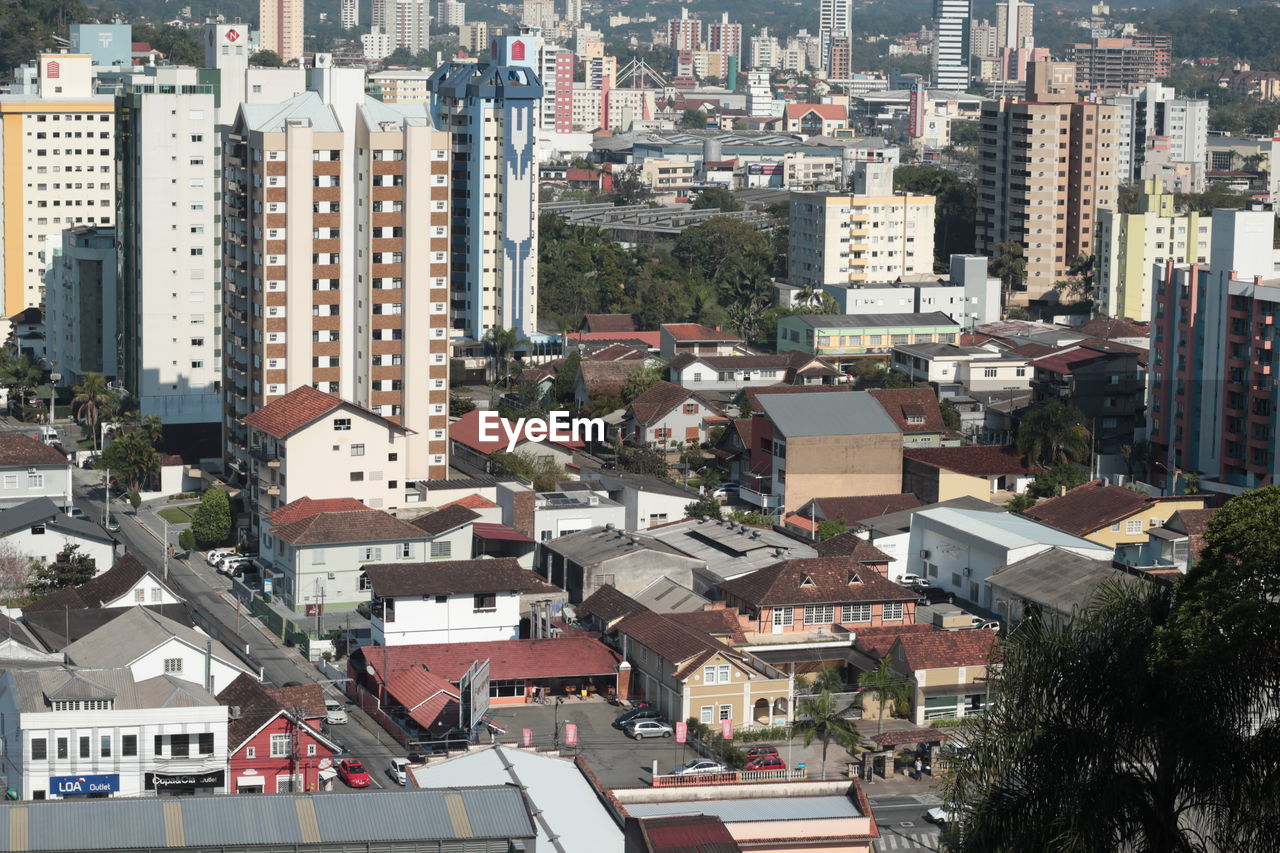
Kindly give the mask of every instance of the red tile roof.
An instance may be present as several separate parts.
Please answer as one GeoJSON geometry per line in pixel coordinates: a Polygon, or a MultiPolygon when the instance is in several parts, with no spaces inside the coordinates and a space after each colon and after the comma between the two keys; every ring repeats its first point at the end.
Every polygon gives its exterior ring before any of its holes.
{"type": "Polygon", "coordinates": [[[885,656],[899,636],[907,634],[934,632],[942,630],[928,623],[918,623],[909,625],[895,626],[887,626],[872,628],[855,628],[854,643],[857,648],[869,655],[878,659],[885,656]]]}
{"type": "Polygon", "coordinates": [[[59,465],[64,466],[68,464],[67,456],[31,436],[20,432],[0,433],[0,467],[18,467],[59,465]]]}
{"type": "Polygon", "coordinates": [[[829,120],[842,120],[847,118],[847,111],[844,106],[836,104],[787,104],[785,118],[789,120],[799,119],[811,112],[818,114],[821,118],[829,120]]]}
{"type": "Polygon", "coordinates": [[[621,343],[613,343],[601,349],[583,356],[586,361],[627,361],[645,359],[648,355],[632,346],[621,343]]]}
{"type": "Polygon", "coordinates": [[[697,814],[645,818],[628,823],[627,830],[628,839],[626,849],[638,853],[741,853],[741,848],[719,817],[697,814]]]}
{"type": "Polygon", "coordinates": [[[578,605],[577,609],[580,614],[594,617],[606,626],[615,621],[637,613],[645,612],[649,609],[609,584],[605,584],[598,588],[578,605]]]}
{"type": "Polygon", "coordinates": [[[940,433],[948,431],[942,416],[938,398],[931,388],[908,388],[904,389],[872,389],[868,392],[875,398],[904,433],[940,433]],[[918,423],[911,423],[912,417],[920,419],[918,423]]]}
{"type": "Polygon", "coordinates": [[[410,718],[426,729],[443,728],[453,725],[457,720],[457,709],[460,703],[459,690],[453,684],[419,666],[392,673],[386,684],[387,691],[407,712],[410,718]]]}
{"type": "Polygon", "coordinates": [[[427,538],[427,534],[412,524],[380,510],[367,509],[359,511],[352,511],[319,513],[297,521],[274,527],[272,532],[281,541],[296,546],[355,543],[374,543],[419,541],[427,538]]]}
{"type": "Polygon", "coordinates": [[[727,637],[729,642],[740,643],[746,640],[739,620],[735,611],[727,608],[717,608],[709,610],[695,611],[663,614],[669,619],[677,623],[706,633],[711,636],[721,638],[727,637]]]}
{"type": "Polygon", "coordinates": [[[498,523],[491,523],[479,522],[472,525],[473,534],[478,538],[491,541],[506,541],[530,543],[535,543],[534,539],[506,525],[498,523]]]}
{"type": "Polygon", "coordinates": [[[1119,338],[1148,338],[1150,328],[1147,324],[1134,322],[1127,319],[1098,316],[1073,329],[1077,332],[1106,340],[1113,340],[1119,338]]]}
{"type": "Polygon", "coordinates": [[[1095,480],[1070,490],[1064,494],[1044,500],[1024,511],[1025,515],[1063,531],[1082,537],[1146,510],[1157,502],[1144,494],[1099,480],[1095,480]]]}
{"type": "Polygon", "coordinates": [[[956,447],[924,448],[904,448],[903,453],[904,458],[931,466],[971,476],[994,476],[1008,474],[1036,474],[1042,468],[1016,452],[1013,446],[968,445],[956,447]]]}
{"type": "Polygon", "coordinates": [[[465,643],[420,644],[387,647],[367,646],[359,650],[363,657],[381,671],[388,668],[392,674],[424,666],[428,671],[455,685],[474,661],[490,660],[490,679],[540,679],[614,674],[622,657],[597,638],[587,634],[551,639],[530,639],[465,643]],[[385,652],[386,664],[380,667],[385,652]]]}
{"type": "Polygon", "coordinates": [[[1082,365],[1105,358],[1107,354],[1085,349],[1074,349],[1066,352],[1058,352],[1035,360],[1031,363],[1036,368],[1059,374],[1069,374],[1082,365]]]}
{"type": "Polygon", "coordinates": [[[998,637],[996,631],[984,629],[963,629],[957,630],[910,633],[899,636],[894,645],[902,647],[907,664],[912,671],[952,667],[983,666],[991,662],[998,648],[998,637]]]}
{"type": "MultiPolygon", "coordinates": [[[[850,523],[910,509],[920,506],[920,501],[913,493],[898,493],[877,495],[818,498],[814,500],[823,516],[829,519],[841,519],[850,523]]],[[[805,515],[805,508],[801,507],[797,514],[805,515]]]]}
{"type": "MultiPolygon", "coordinates": [[[[806,558],[783,561],[720,584],[721,590],[739,600],[754,606],[819,604],[855,602],[900,601],[916,601],[920,595],[892,582],[857,558],[845,556],[806,558]]],[[[887,562],[889,558],[867,543],[881,557],[874,562],[887,562]]]]}
{"type": "Polygon", "coordinates": [[[821,557],[849,557],[861,563],[872,564],[886,564],[892,560],[889,556],[869,542],[849,530],[829,539],[815,544],[814,548],[821,557]]]}
{"type": "Polygon", "coordinates": [[[590,395],[620,396],[627,379],[633,371],[641,367],[632,360],[612,361],[597,361],[583,360],[579,366],[579,375],[586,391],[590,395]]]}
{"type": "Polygon", "coordinates": [[[635,314],[628,314],[617,313],[613,314],[586,314],[583,319],[582,329],[588,333],[612,333],[641,331],[639,316],[635,314]]]}
{"type": "Polygon", "coordinates": [[[382,597],[426,596],[483,593],[520,592],[542,588],[543,582],[534,572],[521,568],[515,558],[502,558],[365,565],[364,570],[369,578],[375,595],[382,597]]]}
{"type": "MultiPolygon", "coordinates": [[[[480,418],[481,411],[477,409],[467,413],[449,426],[449,439],[486,455],[506,450],[508,443],[507,434],[500,425],[494,432],[499,436],[495,439],[481,439],[480,418]]],[[[573,449],[585,447],[585,443],[580,441],[548,442],[547,443],[573,449]]],[[[528,422],[524,426],[525,433],[521,436],[521,443],[527,440],[528,422]]],[[[604,364],[613,365],[613,361],[604,364]]]]}
{"type": "Polygon", "coordinates": [[[297,711],[303,719],[313,719],[325,717],[327,712],[323,690],[318,683],[307,683],[291,686],[266,688],[268,694],[282,706],[292,712],[297,711]]]}
{"type": "Polygon", "coordinates": [[[662,324],[661,329],[677,341],[734,342],[742,342],[742,339],[727,332],[721,331],[696,323],[679,323],[675,324],[662,324]]]}
{"type": "Polygon", "coordinates": [[[650,349],[658,349],[660,345],[660,333],[656,331],[631,331],[627,332],[596,332],[572,333],[567,336],[569,341],[580,341],[584,342],[597,341],[638,342],[650,349]]]}
{"type": "Polygon", "coordinates": [[[308,497],[303,497],[278,508],[266,516],[266,520],[274,527],[305,519],[319,513],[357,511],[362,511],[371,509],[355,498],[312,499],[308,497]]]}
{"type": "Polygon", "coordinates": [[[301,386],[242,418],[243,423],[277,438],[284,438],[343,405],[343,401],[339,397],[321,392],[309,386],[301,386]]]}
{"type": "Polygon", "coordinates": [[[668,381],[659,381],[642,393],[631,402],[629,409],[632,416],[640,425],[651,426],[660,422],[666,415],[692,398],[699,402],[705,410],[704,414],[719,415],[719,411],[713,408],[702,398],[691,391],[668,381]]]}
{"type": "Polygon", "coordinates": [[[498,505],[478,494],[472,494],[445,504],[438,508],[442,510],[450,507],[459,506],[471,509],[496,508],[498,505]]]}

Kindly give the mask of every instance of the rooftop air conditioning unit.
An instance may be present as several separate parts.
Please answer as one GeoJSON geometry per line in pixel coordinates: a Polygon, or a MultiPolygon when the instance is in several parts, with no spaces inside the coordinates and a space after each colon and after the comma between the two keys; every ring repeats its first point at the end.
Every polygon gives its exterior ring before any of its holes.
{"type": "Polygon", "coordinates": [[[965,567],[963,570],[963,576],[967,577],[971,576],[973,570],[969,567],[965,567]]]}
{"type": "Polygon", "coordinates": [[[922,549],[919,553],[920,559],[929,559],[931,556],[931,551],[927,549],[922,549]]]}

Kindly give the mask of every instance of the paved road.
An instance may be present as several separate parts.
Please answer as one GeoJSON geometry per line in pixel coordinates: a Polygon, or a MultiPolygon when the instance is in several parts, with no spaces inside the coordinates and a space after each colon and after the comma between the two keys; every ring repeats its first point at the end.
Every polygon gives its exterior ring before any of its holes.
{"type": "Polygon", "coordinates": [[[939,798],[930,794],[913,795],[893,795],[869,798],[881,837],[877,844],[877,851],[943,851],[947,849],[942,842],[942,836],[939,828],[924,819],[925,811],[942,803],[939,798]]]}
{"type": "MultiPolygon", "coordinates": [[[[197,624],[228,646],[247,651],[262,667],[265,681],[278,685],[290,682],[315,682],[320,680],[318,671],[295,649],[285,647],[227,593],[229,582],[217,574],[198,557],[191,560],[173,559],[168,560],[168,579],[190,604],[197,624]]],[[[354,707],[349,709],[350,723],[331,727],[330,736],[367,765],[377,787],[392,786],[384,773],[389,757],[403,754],[403,749],[365,713],[354,707]]],[[[120,531],[115,534],[129,552],[159,572],[163,571],[162,533],[152,530],[133,514],[126,503],[117,500],[112,503],[112,515],[120,524],[120,531]]],[[[91,518],[101,518],[103,511],[103,492],[100,472],[77,470],[75,474],[74,501],[91,518]]],[[[340,690],[331,685],[325,685],[326,694],[342,699],[340,690]]],[[[179,527],[170,525],[170,540],[176,544],[179,527]]]]}

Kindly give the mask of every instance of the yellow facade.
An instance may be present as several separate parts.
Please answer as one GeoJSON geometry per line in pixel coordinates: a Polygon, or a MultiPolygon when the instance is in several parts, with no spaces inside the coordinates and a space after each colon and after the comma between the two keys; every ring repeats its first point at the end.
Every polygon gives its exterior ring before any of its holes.
{"type": "Polygon", "coordinates": [[[1084,534],[1083,538],[1110,547],[1121,544],[1144,543],[1148,541],[1148,531],[1164,525],[1175,512],[1182,510],[1203,509],[1205,505],[1205,498],[1195,496],[1180,496],[1156,501],[1139,512],[1094,531],[1084,534]]]}

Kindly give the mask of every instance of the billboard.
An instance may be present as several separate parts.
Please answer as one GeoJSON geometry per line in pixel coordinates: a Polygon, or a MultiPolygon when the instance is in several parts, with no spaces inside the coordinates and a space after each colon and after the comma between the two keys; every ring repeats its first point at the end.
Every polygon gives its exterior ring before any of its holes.
{"type": "Polygon", "coordinates": [[[479,722],[489,712],[489,682],[490,662],[487,658],[484,662],[474,661],[459,681],[461,703],[459,725],[474,733],[479,722]]]}
{"type": "Polygon", "coordinates": [[[101,774],[99,775],[67,776],[52,776],[49,780],[51,794],[62,796],[114,793],[120,791],[119,774],[101,774]]]}
{"type": "Polygon", "coordinates": [[[566,723],[564,728],[565,742],[567,746],[578,746],[578,726],[573,723],[566,723]]]}

